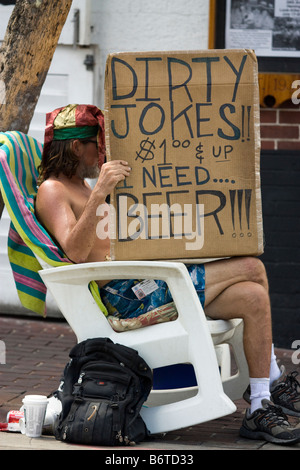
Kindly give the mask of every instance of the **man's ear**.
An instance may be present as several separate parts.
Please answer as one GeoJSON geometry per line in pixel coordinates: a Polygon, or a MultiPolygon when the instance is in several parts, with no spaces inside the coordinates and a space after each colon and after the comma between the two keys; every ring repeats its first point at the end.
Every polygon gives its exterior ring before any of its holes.
{"type": "Polygon", "coordinates": [[[82,144],[79,139],[76,139],[72,141],[71,147],[74,154],[79,157],[81,156],[82,144]]]}

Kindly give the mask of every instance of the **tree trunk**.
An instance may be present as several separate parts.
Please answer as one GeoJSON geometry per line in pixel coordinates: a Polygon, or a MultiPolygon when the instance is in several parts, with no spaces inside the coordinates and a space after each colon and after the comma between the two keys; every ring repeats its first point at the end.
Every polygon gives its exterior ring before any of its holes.
{"type": "MultiPolygon", "coordinates": [[[[61,31],[71,7],[72,0],[17,0],[15,7],[10,18],[3,43],[0,49],[0,131],[16,130],[27,133],[38,99],[52,60],[61,31]]],[[[0,218],[2,211],[2,199],[0,194],[0,218]]]]}

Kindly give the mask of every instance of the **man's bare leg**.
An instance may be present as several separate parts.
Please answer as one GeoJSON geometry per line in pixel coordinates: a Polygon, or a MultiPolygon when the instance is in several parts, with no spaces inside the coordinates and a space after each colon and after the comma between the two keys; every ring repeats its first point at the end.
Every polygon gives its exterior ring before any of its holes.
{"type": "Polygon", "coordinates": [[[206,274],[206,290],[205,311],[208,316],[215,319],[226,319],[242,318],[244,322],[244,346],[245,354],[248,364],[250,377],[269,377],[272,340],[271,309],[269,297],[267,276],[263,265],[257,258],[235,258],[205,264],[206,274]]]}

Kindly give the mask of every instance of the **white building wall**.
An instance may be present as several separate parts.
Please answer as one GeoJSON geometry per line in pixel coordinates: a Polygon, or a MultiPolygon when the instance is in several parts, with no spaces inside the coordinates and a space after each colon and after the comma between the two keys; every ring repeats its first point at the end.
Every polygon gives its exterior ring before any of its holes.
{"type": "Polygon", "coordinates": [[[91,42],[98,45],[97,67],[96,74],[96,104],[103,108],[104,100],[104,75],[106,58],[108,54],[113,52],[175,50],[196,50],[208,48],[209,0],[91,0],[91,42]]]}

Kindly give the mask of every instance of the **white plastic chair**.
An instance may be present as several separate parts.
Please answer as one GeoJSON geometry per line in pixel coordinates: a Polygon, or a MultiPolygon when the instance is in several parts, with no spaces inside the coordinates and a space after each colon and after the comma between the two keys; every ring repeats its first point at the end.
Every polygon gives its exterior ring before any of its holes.
{"type": "MultiPolygon", "coordinates": [[[[247,363],[244,357],[242,335],[242,320],[223,321],[207,320],[185,265],[177,262],[135,261],[114,261],[109,262],[90,263],[44,269],[39,272],[47,287],[55,299],[59,308],[76,335],[78,342],[97,336],[108,337],[115,342],[124,344],[137,350],[152,369],[178,363],[189,363],[193,365],[198,386],[171,390],[153,390],[141,412],[149,429],[153,433],[164,432],[209,421],[234,412],[237,406],[231,401],[241,397],[249,382],[247,363]],[[175,321],[158,324],[135,330],[116,333],[99,309],[88,288],[90,280],[117,279],[130,279],[128,278],[149,279],[160,279],[165,281],[169,287],[178,312],[178,317],[175,321]],[[229,343],[233,349],[239,371],[233,376],[229,376],[228,369],[223,377],[220,373],[215,346],[229,343]]],[[[224,361],[228,368],[228,357],[224,361]]],[[[221,354],[220,363],[222,361],[223,348],[221,354]]]]}

